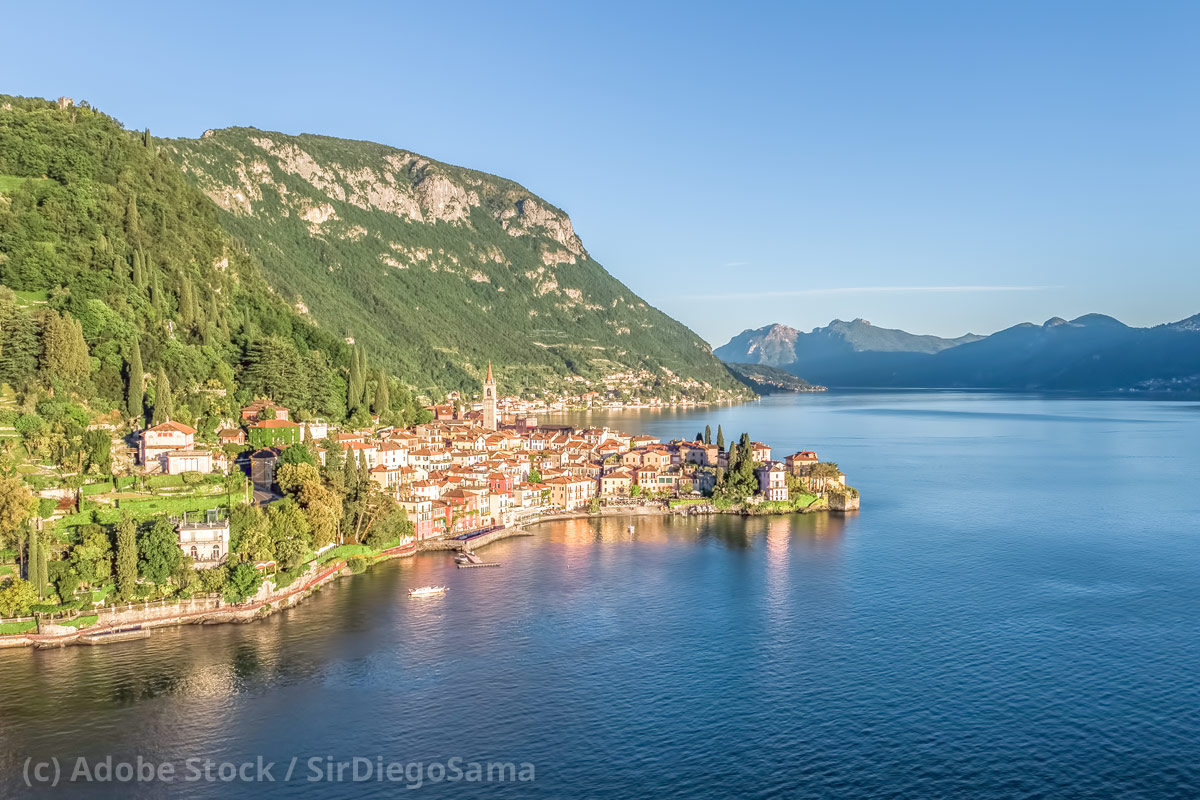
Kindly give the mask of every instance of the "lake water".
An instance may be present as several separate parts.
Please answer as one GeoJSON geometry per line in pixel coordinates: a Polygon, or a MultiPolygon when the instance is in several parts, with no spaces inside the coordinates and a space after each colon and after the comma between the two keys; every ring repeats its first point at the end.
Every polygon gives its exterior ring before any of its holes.
{"type": "Polygon", "coordinates": [[[861,514],[763,518],[638,519],[631,535],[625,519],[548,523],[480,551],[502,568],[458,571],[445,555],[424,555],[336,583],[296,609],[252,625],[164,630],[141,642],[57,651],[0,651],[0,797],[19,794],[27,758],[59,757],[65,777],[80,758],[172,762],[187,776],[186,759],[275,761],[274,783],[99,784],[60,786],[46,795],[257,797],[393,796],[537,798],[740,797],[1195,798],[1200,791],[1200,405],[979,394],[897,392],[773,397],[752,405],[708,411],[595,414],[577,420],[670,437],[722,425],[728,441],[745,429],[782,455],[806,447],[839,464],[864,495],[861,514]],[[327,757],[390,762],[507,761],[534,765],[532,783],[430,783],[410,791],[404,782],[310,782],[327,757]],[[406,589],[433,582],[452,587],[445,598],[414,602],[406,589]],[[294,756],[299,762],[286,785],[283,773],[294,756]]]}

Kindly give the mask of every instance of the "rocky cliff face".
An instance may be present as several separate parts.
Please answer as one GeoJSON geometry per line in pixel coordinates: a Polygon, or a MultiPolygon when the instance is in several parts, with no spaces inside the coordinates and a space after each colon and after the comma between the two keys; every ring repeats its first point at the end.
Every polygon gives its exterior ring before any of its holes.
{"type": "Polygon", "coordinates": [[[762,328],[744,331],[715,351],[719,357],[728,362],[758,364],[774,367],[785,367],[796,361],[796,342],[801,333],[797,329],[781,324],[773,324],[762,328]]]}
{"type": "MultiPolygon", "coordinates": [[[[322,197],[370,212],[379,212],[412,222],[468,225],[473,209],[483,207],[483,196],[498,202],[490,202],[487,212],[512,237],[539,233],[566,250],[562,261],[570,263],[586,252],[567,215],[542,204],[519,187],[490,185],[481,177],[465,177],[462,171],[406,151],[396,151],[368,164],[348,165],[317,158],[291,137],[263,134],[249,136],[249,142],[261,152],[261,157],[240,152],[235,146],[226,146],[225,154],[237,160],[231,174],[219,168],[224,159],[208,157],[204,151],[190,149],[185,142],[175,142],[173,148],[185,171],[195,179],[205,193],[224,210],[242,216],[271,215],[271,203],[264,204],[264,188],[277,194],[287,209],[307,219],[314,213],[313,199],[322,197]],[[287,179],[276,179],[276,171],[298,178],[314,191],[292,192],[287,179]]],[[[237,145],[235,131],[207,131],[202,141],[212,144],[237,145]]],[[[338,218],[330,203],[319,204],[318,234],[323,223],[338,218]]]]}
{"type": "Polygon", "coordinates": [[[502,365],[511,389],[541,387],[575,373],[590,378],[631,369],[649,371],[658,396],[745,393],[696,334],[647,304],[592,260],[565,213],[514,182],[377,144],[306,135],[292,136],[249,129],[207,131],[200,140],[168,140],[162,145],[190,179],[222,210],[222,222],[263,260],[272,288],[321,325],[367,346],[371,354],[419,386],[472,387],[487,359],[502,365]]]}

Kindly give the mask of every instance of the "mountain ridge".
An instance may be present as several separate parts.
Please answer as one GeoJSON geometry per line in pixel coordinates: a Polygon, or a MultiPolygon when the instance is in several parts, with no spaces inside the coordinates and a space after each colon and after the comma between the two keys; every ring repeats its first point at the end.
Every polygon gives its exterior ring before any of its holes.
{"type": "Polygon", "coordinates": [[[756,329],[747,329],[713,351],[724,361],[734,363],[758,363],[779,367],[795,362],[803,352],[813,351],[824,354],[847,351],[898,352],[921,352],[932,353],[984,338],[971,333],[952,339],[929,335],[911,334],[902,330],[876,327],[863,319],[859,318],[848,322],[836,319],[826,326],[813,328],[809,333],[777,323],[756,329]]]}
{"type": "MultiPolygon", "coordinates": [[[[1200,313],[1186,319],[1149,328],[1133,328],[1108,315],[1093,313],[1066,320],[1056,316],[1041,324],[1022,322],[984,337],[965,336],[956,340],[940,339],[943,346],[935,352],[912,350],[859,350],[844,336],[832,346],[797,332],[788,363],[771,364],[807,380],[843,387],[924,387],[1094,391],[1200,391],[1200,313]]],[[[713,352],[732,361],[745,360],[745,355],[777,359],[789,357],[786,349],[759,346],[770,338],[776,343],[787,338],[775,325],[743,332],[713,352]]],[[[814,329],[814,334],[835,339],[845,324],[836,320],[828,327],[814,329]]],[[[916,348],[917,337],[910,338],[901,340],[916,348]]]]}
{"type": "Polygon", "coordinates": [[[735,399],[749,394],[696,334],[643,300],[591,258],[565,212],[511,180],[449,164],[389,145],[308,134],[293,136],[249,127],[208,131],[199,139],[163,139],[162,145],[189,180],[217,205],[222,222],[263,261],[272,289],[323,328],[363,344],[386,365],[423,387],[472,389],[488,359],[506,365],[500,376],[503,391],[560,385],[575,374],[592,380],[623,371],[639,375],[646,393],[702,399],[735,399]]]}

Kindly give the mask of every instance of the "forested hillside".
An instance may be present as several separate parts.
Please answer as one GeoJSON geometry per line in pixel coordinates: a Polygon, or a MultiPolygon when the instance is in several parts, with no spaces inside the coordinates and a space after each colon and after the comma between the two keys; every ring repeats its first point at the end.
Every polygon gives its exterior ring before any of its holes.
{"type": "Polygon", "coordinates": [[[149,133],[128,132],[115,119],[87,106],[0,95],[0,285],[0,360],[0,380],[22,393],[34,388],[77,394],[97,405],[122,409],[128,417],[172,415],[212,426],[237,403],[264,394],[296,410],[301,418],[319,415],[340,421],[355,410],[364,415],[380,378],[388,381],[383,412],[407,420],[420,413],[407,387],[385,378],[336,334],[312,324],[269,288],[258,259],[222,229],[214,204],[187,181],[149,133]]]}
{"type": "Polygon", "coordinates": [[[209,131],[199,140],[176,139],[163,143],[184,173],[221,208],[221,221],[263,261],[271,287],[324,329],[366,345],[369,352],[417,386],[476,390],[488,360],[496,362],[502,392],[560,386],[567,375],[596,379],[607,373],[647,370],[646,394],[714,399],[749,396],[700,339],[684,326],[655,309],[606,272],[585,250],[566,214],[515,183],[378,144],[307,135],[295,136],[246,128],[209,131]]]}

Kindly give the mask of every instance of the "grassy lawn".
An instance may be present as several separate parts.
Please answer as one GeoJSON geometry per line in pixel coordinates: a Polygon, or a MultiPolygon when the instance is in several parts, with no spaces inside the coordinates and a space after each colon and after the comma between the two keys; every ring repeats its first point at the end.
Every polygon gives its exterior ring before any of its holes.
{"type": "Polygon", "coordinates": [[[792,502],[795,508],[800,509],[806,508],[818,500],[817,495],[809,494],[797,494],[792,497],[792,502]]]}
{"type": "Polygon", "coordinates": [[[86,615],[78,617],[72,620],[55,623],[67,627],[72,627],[77,629],[87,627],[98,623],[98,615],[86,615]]]}
{"type": "Polygon", "coordinates": [[[195,512],[215,508],[225,507],[231,502],[235,504],[242,502],[245,496],[240,492],[229,495],[222,492],[217,494],[206,494],[179,496],[154,496],[144,493],[122,493],[117,496],[117,509],[103,508],[86,511],[64,517],[59,524],[65,528],[91,523],[94,512],[102,524],[112,524],[120,521],[123,510],[128,511],[134,519],[143,519],[161,514],[180,515],[186,512],[195,512]]]}
{"type": "Polygon", "coordinates": [[[322,565],[338,560],[342,560],[357,556],[359,557],[372,558],[380,556],[382,551],[399,545],[399,540],[384,544],[378,548],[374,548],[361,544],[346,544],[335,547],[322,554],[317,560],[322,565]]]}
{"type": "Polygon", "coordinates": [[[26,181],[32,181],[38,184],[50,184],[54,182],[46,178],[34,178],[0,174],[0,193],[11,194],[26,181]]]}
{"type": "Polygon", "coordinates": [[[14,569],[13,565],[0,565],[0,577],[4,577],[13,573],[14,569]]]}
{"type": "Polygon", "coordinates": [[[115,589],[115,584],[108,584],[91,592],[91,602],[103,602],[115,589]]]}
{"type": "Polygon", "coordinates": [[[817,496],[808,494],[797,494],[792,496],[790,500],[785,502],[779,501],[765,501],[753,507],[754,511],[759,514],[780,513],[790,513],[805,509],[818,500],[817,496]]]}
{"type": "Polygon", "coordinates": [[[8,635],[24,633],[36,629],[36,621],[23,622],[7,623],[0,624],[0,635],[8,635]]]}
{"type": "Polygon", "coordinates": [[[180,497],[158,497],[142,500],[123,500],[118,503],[120,509],[128,510],[136,517],[150,516],[162,513],[179,514],[185,511],[198,511],[226,505],[231,502],[239,502],[244,496],[239,492],[233,495],[227,495],[223,493],[203,495],[191,495],[180,497]]]}
{"type": "Polygon", "coordinates": [[[710,498],[680,498],[678,499],[673,499],[669,501],[669,507],[673,508],[678,507],[703,504],[711,502],[710,498]]]}
{"type": "Polygon", "coordinates": [[[319,558],[319,563],[324,564],[337,560],[341,560],[354,556],[369,556],[379,553],[366,545],[352,544],[347,544],[335,547],[322,554],[319,558]]]}
{"type": "Polygon", "coordinates": [[[48,301],[48,292],[44,291],[15,291],[14,293],[17,297],[21,305],[25,306],[40,305],[45,305],[48,301]]]}

